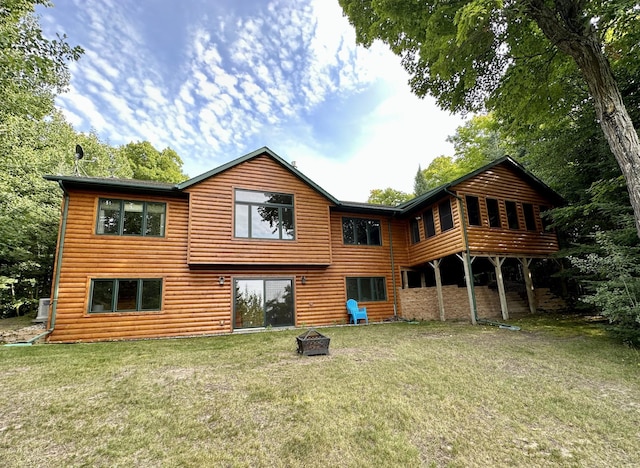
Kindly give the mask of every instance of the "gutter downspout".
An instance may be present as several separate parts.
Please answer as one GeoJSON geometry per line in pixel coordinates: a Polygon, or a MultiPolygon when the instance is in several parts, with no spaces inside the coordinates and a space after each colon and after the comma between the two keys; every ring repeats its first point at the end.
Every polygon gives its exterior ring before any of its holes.
{"type": "Polygon", "coordinates": [[[457,199],[460,212],[461,222],[463,230],[463,234],[464,244],[468,263],[469,261],[469,275],[471,276],[468,283],[470,286],[471,291],[473,318],[476,323],[478,321],[477,306],[474,284],[473,278],[471,274],[472,269],[470,252],[465,212],[462,198],[448,189],[443,190],[457,199]]]}
{"type": "Polygon", "coordinates": [[[54,275],[53,292],[53,297],[51,303],[51,310],[50,327],[44,332],[36,336],[25,342],[13,343],[3,345],[8,347],[13,346],[30,346],[40,339],[52,333],[55,327],[55,323],[59,288],[59,283],[61,272],[61,267],[63,252],[64,241],[66,232],[66,227],[68,215],[69,195],[61,181],[59,184],[64,193],[63,197],[64,205],[59,236],[55,271],[54,275]]]}
{"type": "Polygon", "coordinates": [[[394,258],[393,244],[391,220],[395,217],[393,214],[389,220],[388,225],[388,229],[390,248],[391,265],[392,273],[393,297],[394,305],[393,303],[394,311],[394,318],[397,318],[397,291],[396,293],[397,284],[395,271],[394,258]]]}
{"type": "MultiPolygon", "coordinates": [[[[473,278],[471,278],[469,283],[471,287],[472,297],[472,305],[474,317],[476,322],[479,323],[492,326],[496,326],[502,329],[507,329],[513,331],[519,331],[521,327],[487,320],[478,318],[476,298],[473,278]]],[[[464,240],[467,257],[470,262],[470,252],[466,220],[463,201],[461,197],[445,188],[445,192],[456,198],[458,200],[460,209],[464,240]]],[[[469,271],[471,275],[471,264],[469,264],[469,271]]]]}

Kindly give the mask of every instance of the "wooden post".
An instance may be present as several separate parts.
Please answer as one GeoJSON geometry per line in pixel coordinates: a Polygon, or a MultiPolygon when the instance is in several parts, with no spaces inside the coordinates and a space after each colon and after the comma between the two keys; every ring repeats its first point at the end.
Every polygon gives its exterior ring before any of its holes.
{"type": "Polygon", "coordinates": [[[523,274],[525,281],[527,295],[530,312],[533,314],[537,312],[537,304],[533,282],[531,272],[529,267],[532,260],[531,258],[519,258],[523,268],[523,274]]]}
{"type": "Polygon", "coordinates": [[[420,274],[421,284],[421,288],[425,288],[426,286],[426,277],[424,272],[423,270],[420,274]]]}
{"type": "Polygon", "coordinates": [[[508,307],[505,290],[503,277],[501,268],[506,258],[497,256],[495,257],[489,257],[489,259],[495,268],[496,279],[497,283],[500,301],[502,316],[504,320],[509,320],[509,314],[508,307]]]}
{"type": "Polygon", "coordinates": [[[440,268],[441,258],[428,263],[433,267],[434,271],[437,291],[437,295],[439,308],[440,318],[441,321],[445,321],[445,313],[442,286],[440,268]]]}
{"type": "Polygon", "coordinates": [[[463,263],[464,270],[470,308],[471,321],[473,325],[477,325],[476,316],[476,305],[475,296],[473,288],[472,263],[475,257],[471,257],[467,252],[463,252],[460,254],[455,254],[463,263]]]}
{"type": "Polygon", "coordinates": [[[402,289],[404,289],[408,288],[408,275],[407,270],[402,270],[402,289]]]}

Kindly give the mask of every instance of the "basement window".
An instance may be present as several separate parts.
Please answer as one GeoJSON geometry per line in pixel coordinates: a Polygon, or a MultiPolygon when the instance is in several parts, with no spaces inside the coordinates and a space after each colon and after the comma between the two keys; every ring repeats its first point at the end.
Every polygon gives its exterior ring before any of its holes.
{"type": "Polygon", "coordinates": [[[359,302],[387,301],[385,277],[346,277],[346,290],[348,299],[354,299],[359,302]]]}
{"type": "Polygon", "coordinates": [[[93,279],[91,282],[89,313],[131,312],[148,311],[161,311],[162,279],[93,279]]]}

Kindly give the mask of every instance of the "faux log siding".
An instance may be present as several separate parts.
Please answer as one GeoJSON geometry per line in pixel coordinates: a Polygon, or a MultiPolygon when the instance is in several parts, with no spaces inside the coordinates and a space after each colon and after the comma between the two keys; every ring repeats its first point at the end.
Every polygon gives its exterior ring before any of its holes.
{"type": "MultiPolygon", "coordinates": [[[[330,295],[333,302],[328,306],[340,309],[340,316],[346,319],[346,277],[385,277],[387,292],[387,300],[382,302],[364,302],[359,305],[366,307],[369,320],[378,321],[393,316],[394,310],[394,288],[393,274],[395,273],[395,284],[397,288],[401,288],[400,266],[407,261],[405,222],[384,217],[333,212],[331,216],[331,231],[333,258],[333,263],[321,280],[328,282],[325,287],[311,295],[311,300],[317,300],[318,296],[330,295]],[[381,232],[382,246],[350,245],[345,245],[343,241],[342,226],[342,217],[373,219],[379,219],[381,223],[381,232]],[[392,273],[391,251],[389,233],[389,225],[391,221],[395,272],[392,273]]],[[[323,316],[332,314],[329,308],[323,316]]]]}
{"type": "Polygon", "coordinates": [[[231,287],[229,280],[221,287],[217,282],[220,272],[190,272],[187,266],[187,200],[181,199],[166,200],[151,196],[116,195],[71,191],[60,279],[55,328],[48,341],[55,342],[88,341],[166,336],[178,336],[230,332],[231,287]],[[167,202],[167,225],[165,238],[112,236],[96,235],[95,229],[98,198],[102,196],[167,202]],[[87,314],[91,278],[163,278],[163,309],[159,312],[145,312],[94,314],[87,314]]]}
{"type": "Polygon", "coordinates": [[[418,221],[420,232],[420,242],[411,245],[410,234],[410,221],[406,221],[406,241],[409,246],[409,257],[411,261],[408,267],[419,265],[429,261],[447,256],[456,253],[461,252],[465,249],[464,240],[460,216],[459,204],[456,198],[451,197],[450,200],[454,225],[453,229],[443,232],[441,230],[438,206],[444,199],[431,206],[433,211],[436,235],[427,239],[424,227],[424,212],[414,215],[422,218],[418,221]]]}
{"type": "Polygon", "coordinates": [[[186,190],[190,194],[189,233],[189,263],[193,265],[243,265],[268,264],[279,265],[294,264],[327,265],[331,263],[331,243],[329,227],[329,200],[267,156],[260,156],[201,182],[186,190]],[[295,241],[234,238],[234,192],[236,188],[242,189],[293,194],[295,215],[295,241]]]}
{"type": "Polygon", "coordinates": [[[468,226],[468,235],[470,251],[474,254],[490,254],[545,256],[558,251],[558,240],[555,232],[544,232],[539,215],[539,205],[552,206],[551,201],[546,199],[533,187],[508,168],[503,166],[497,166],[453,188],[466,202],[465,195],[473,195],[478,197],[482,222],[482,226],[468,226]],[[500,213],[501,228],[489,228],[488,217],[485,198],[493,198],[498,200],[500,213]],[[515,201],[517,205],[519,226],[518,230],[508,229],[505,201],[515,201]],[[531,203],[534,208],[534,213],[538,228],[535,232],[526,230],[522,203],[531,203]]]}

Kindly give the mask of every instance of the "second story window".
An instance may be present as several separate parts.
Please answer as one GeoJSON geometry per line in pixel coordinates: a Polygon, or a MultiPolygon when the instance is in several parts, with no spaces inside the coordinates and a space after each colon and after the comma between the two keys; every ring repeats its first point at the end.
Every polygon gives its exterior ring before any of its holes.
{"type": "Polygon", "coordinates": [[[532,204],[528,203],[523,203],[523,210],[525,221],[525,226],[527,230],[532,231],[537,231],[537,226],[534,212],[534,208],[532,204]]]}
{"type": "Polygon", "coordinates": [[[431,237],[435,235],[435,225],[434,221],[433,210],[430,208],[424,212],[423,216],[424,220],[424,224],[425,234],[427,238],[431,237]]]}
{"type": "Polygon", "coordinates": [[[486,204],[489,222],[489,226],[493,228],[500,228],[501,226],[499,207],[498,199],[486,198],[486,204]]]}
{"type": "Polygon", "coordinates": [[[477,196],[467,195],[465,197],[467,210],[467,214],[469,225],[474,226],[482,226],[480,211],[479,200],[477,196]]]}
{"type": "Polygon", "coordinates": [[[418,222],[419,218],[414,218],[416,219],[411,219],[410,225],[411,229],[411,240],[413,244],[418,243],[420,240],[419,224],[418,222]]]}
{"type": "Polygon", "coordinates": [[[235,237],[242,238],[272,239],[281,240],[293,240],[295,236],[293,195],[287,194],[241,190],[235,190],[235,237]]]}
{"type": "Polygon", "coordinates": [[[342,218],[343,240],[345,244],[356,245],[382,245],[381,236],[380,221],[375,219],[353,218],[342,218]]]}
{"type": "Polygon", "coordinates": [[[166,203],[148,202],[135,200],[99,199],[98,216],[96,230],[96,234],[113,235],[136,236],[154,236],[159,237],[164,236],[165,230],[166,203]]]}
{"type": "Polygon", "coordinates": [[[453,217],[452,213],[450,199],[440,203],[438,206],[439,215],[441,232],[443,232],[452,229],[454,226],[453,217]]]}
{"type": "Polygon", "coordinates": [[[519,222],[518,217],[517,206],[516,202],[510,201],[505,201],[505,205],[509,229],[519,229],[519,222]]]}

